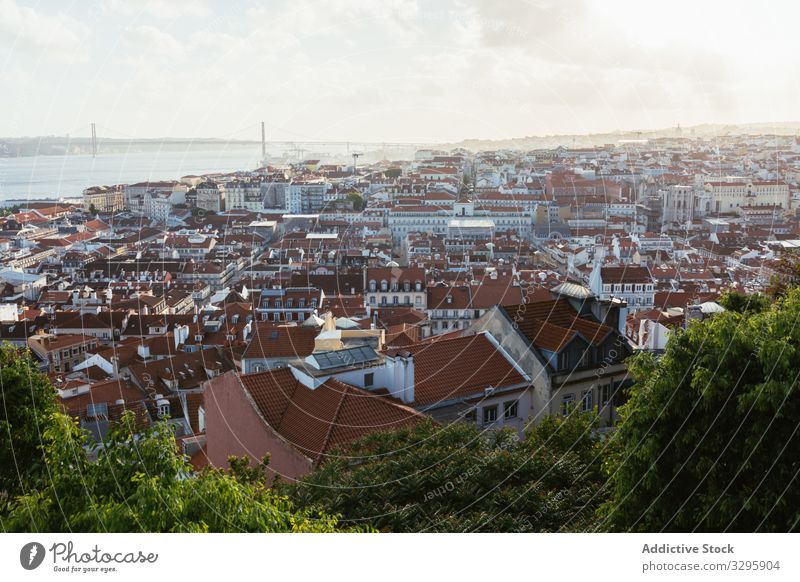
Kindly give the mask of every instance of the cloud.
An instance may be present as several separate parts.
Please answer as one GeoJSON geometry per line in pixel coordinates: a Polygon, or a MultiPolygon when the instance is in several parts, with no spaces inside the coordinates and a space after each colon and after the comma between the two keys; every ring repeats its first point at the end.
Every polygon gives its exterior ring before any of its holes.
{"type": "Polygon", "coordinates": [[[20,6],[13,0],[0,0],[0,43],[7,45],[12,52],[8,55],[13,57],[15,51],[37,51],[48,50],[51,56],[60,60],[72,59],[85,56],[86,52],[81,41],[88,33],[88,28],[73,18],[62,14],[48,14],[26,6],[20,6]]]}
{"type": "Polygon", "coordinates": [[[212,11],[207,1],[201,0],[112,0],[108,6],[110,11],[127,16],[143,16],[166,20],[188,17],[208,17],[212,11]]]}
{"type": "Polygon", "coordinates": [[[186,53],[186,48],[183,42],[180,41],[170,34],[152,25],[139,25],[130,27],[126,31],[128,41],[138,55],[147,58],[164,58],[172,60],[177,60],[182,58],[186,53]]]}

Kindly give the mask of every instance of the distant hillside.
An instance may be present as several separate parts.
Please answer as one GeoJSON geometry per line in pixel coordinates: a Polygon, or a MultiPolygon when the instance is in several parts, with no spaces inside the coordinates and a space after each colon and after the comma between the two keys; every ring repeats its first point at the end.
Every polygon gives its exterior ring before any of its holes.
{"type": "Polygon", "coordinates": [[[687,127],[677,127],[653,130],[632,131],[619,131],[606,133],[575,135],[566,134],[542,136],[530,136],[500,140],[468,139],[453,143],[443,144],[443,149],[463,148],[473,151],[501,149],[511,149],[522,150],[559,147],[589,147],[614,143],[623,140],[685,137],[686,138],[706,138],[730,135],[794,135],[800,133],[800,122],[755,122],[744,124],[704,124],[687,127]]]}

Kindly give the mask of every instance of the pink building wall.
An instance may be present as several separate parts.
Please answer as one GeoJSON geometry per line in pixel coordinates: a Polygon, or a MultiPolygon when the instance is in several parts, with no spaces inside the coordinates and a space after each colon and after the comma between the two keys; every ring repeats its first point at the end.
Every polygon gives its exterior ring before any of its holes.
{"type": "Polygon", "coordinates": [[[222,468],[228,468],[228,457],[232,455],[240,457],[247,456],[254,462],[260,461],[267,452],[271,455],[269,470],[270,475],[279,474],[283,479],[295,480],[311,472],[314,463],[293,447],[270,427],[260,414],[253,400],[240,383],[235,372],[229,372],[208,382],[205,389],[204,404],[207,441],[207,455],[212,465],[222,468]]]}

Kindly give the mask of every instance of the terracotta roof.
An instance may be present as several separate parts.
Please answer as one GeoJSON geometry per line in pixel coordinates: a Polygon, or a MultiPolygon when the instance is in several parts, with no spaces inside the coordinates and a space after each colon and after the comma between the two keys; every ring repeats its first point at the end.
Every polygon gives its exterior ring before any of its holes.
{"type": "Polygon", "coordinates": [[[624,266],[612,267],[601,267],[601,276],[604,284],[613,283],[651,283],[653,280],[648,269],[644,267],[629,265],[624,266]]]}
{"type": "Polygon", "coordinates": [[[460,286],[451,287],[446,285],[438,285],[427,288],[427,307],[429,310],[434,309],[470,309],[470,287],[460,286]]]}
{"type": "Polygon", "coordinates": [[[316,329],[298,326],[277,326],[267,322],[259,322],[256,326],[255,332],[244,353],[243,358],[279,358],[304,357],[312,353],[315,345],[316,329]]]}
{"type": "Polygon", "coordinates": [[[566,298],[555,300],[540,301],[516,306],[508,306],[503,308],[511,320],[516,322],[520,331],[536,346],[549,351],[559,351],[579,333],[591,344],[598,345],[613,331],[611,327],[604,325],[586,317],[580,317],[566,298]]]}
{"type": "Polygon", "coordinates": [[[467,397],[483,391],[487,387],[499,388],[523,383],[527,381],[483,333],[431,342],[421,342],[389,353],[409,352],[413,355],[414,365],[414,387],[415,405],[435,403],[455,398],[467,397]]]}
{"type": "Polygon", "coordinates": [[[263,417],[270,426],[293,445],[317,462],[331,449],[373,432],[405,427],[421,419],[421,415],[410,408],[395,403],[384,397],[367,392],[334,379],[329,379],[313,391],[297,381],[288,367],[265,372],[240,376],[241,383],[250,394],[263,417]]]}
{"type": "Polygon", "coordinates": [[[145,393],[125,380],[118,379],[95,384],[91,386],[89,391],[73,397],[62,398],[62,403],[69,413],[76,415],[80,414],[89,404],[99,404],[103,403],[110,404],[115,403],[119,400],[123,400],[128,403],[135,402],[142,400],[146,397],[145,393]]]}

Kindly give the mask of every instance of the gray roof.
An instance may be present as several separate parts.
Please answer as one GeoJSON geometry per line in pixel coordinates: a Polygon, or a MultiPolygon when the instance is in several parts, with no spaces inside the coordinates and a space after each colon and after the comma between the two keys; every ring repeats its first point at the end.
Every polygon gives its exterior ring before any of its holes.
{"type": "Polygon", "coordinates": [[[590,289],[580,284],[569,282],[563,282],[552,289],[551,291],[556,294],[563,296],[570,297],[582,300],[593,297],[593,294],[590,289]]]}

